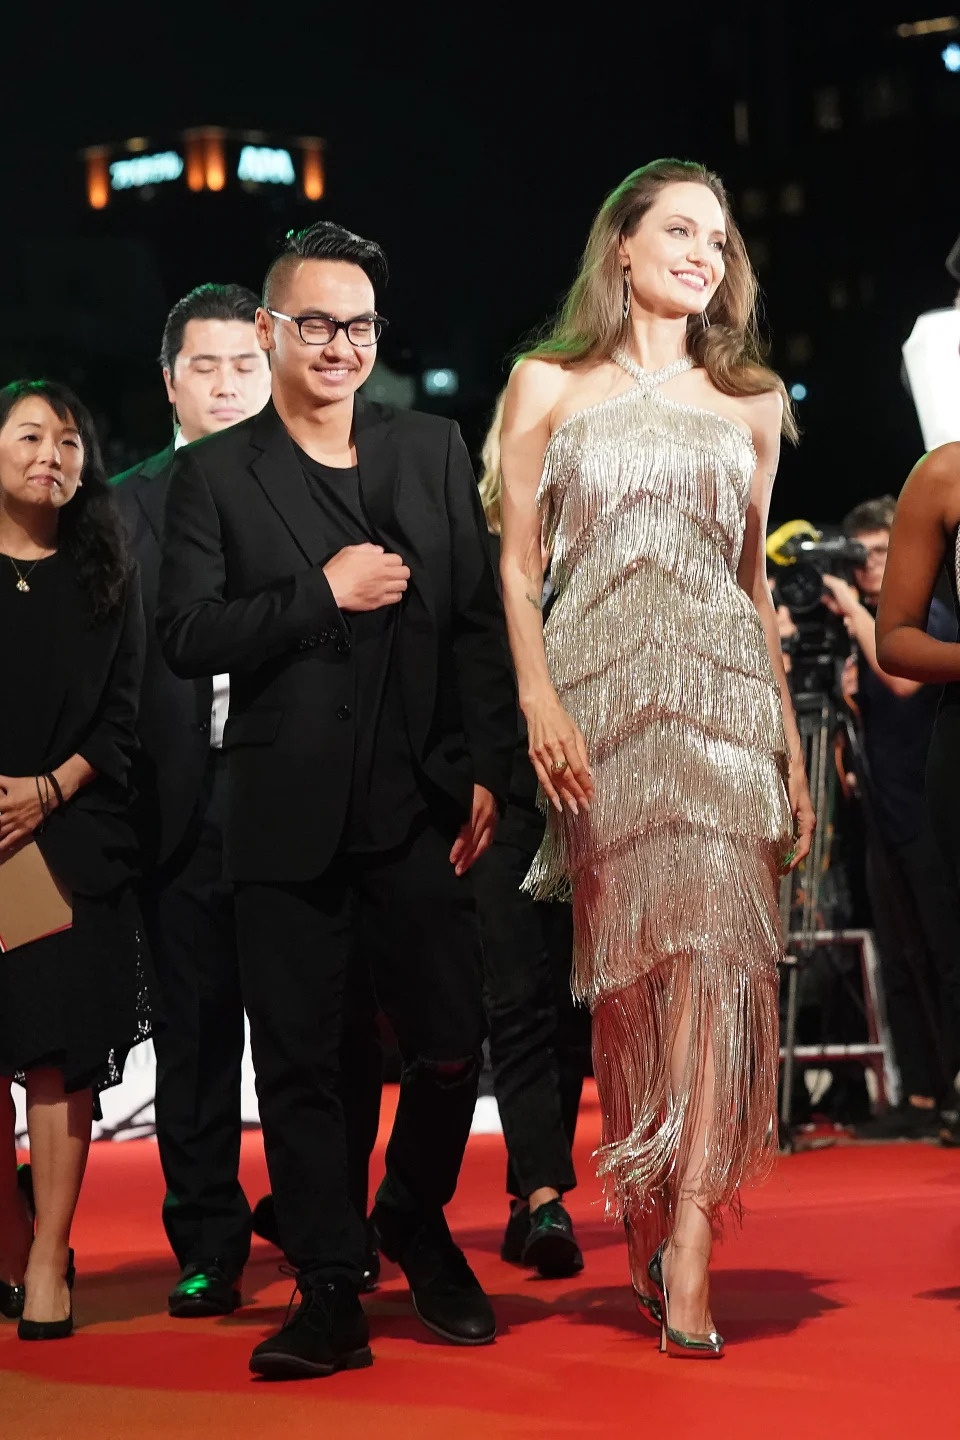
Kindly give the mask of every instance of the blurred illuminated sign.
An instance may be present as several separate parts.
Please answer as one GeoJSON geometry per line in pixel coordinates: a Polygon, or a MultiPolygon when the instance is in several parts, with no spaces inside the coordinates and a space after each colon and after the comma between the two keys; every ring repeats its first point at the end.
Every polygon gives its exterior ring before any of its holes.
{"type": "Polygon", "coordinates": [[[162,195],[182,197],[185,191],[192,194],[225,192],[234,189],[254,196],[268,187],[283,186],[310,202],[320,201],[325,193],[323,142],[319,137],[272,136],[260,131],[233,131],[219,126],[201,126],[152,140],[143,136],[87,147],[81,152],[86,172],[87,202],[93,210],[102,210],[113,202],[126,205],[125,194],[152,201],[162,195]]]}
{"type": "Polygon", "coordinates": [[[180,155],[171,150],[150,155],[140,155],[115,161],[109,165],[111,189],[122,190],[154,185],[165,182],[177,180],[183,172],[184,163],[180,155]]]}
{"type": "Polygon", "coordinates": [[[295,181],[295,169],[290,153],[287,149],[250,145],[244,145],[241,150],[237,170],[237,178],[242,181],[258,183],[293,185],[295,181]]]}

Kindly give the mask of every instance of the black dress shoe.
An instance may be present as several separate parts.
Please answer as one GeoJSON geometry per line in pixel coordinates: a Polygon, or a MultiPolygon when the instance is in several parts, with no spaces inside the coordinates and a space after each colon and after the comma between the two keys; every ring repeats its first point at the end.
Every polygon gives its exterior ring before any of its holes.
{"type": "Polygon", "coordinates": [[[250,1371],[268,1379],[285,1380],[328,1376],[339,1370],[366,1368],[372,1364],[368,1325],[354,1285],[341,1278],[330,1280],[298,1275],[297,1285],[302,1298],[291,1318],[290,1311],[280,1331],[255,1347],[249,1362],[250,1371]]]}
{"type": "Polygon", "coordinates": [[[560,1200],[556,1199],[544,1203],[530,1214],[528,1228],[521,1255],[521,1264],[535,1268],[543,1278],[567,1278],[582,1271],[584,1263],[582,1253],[575,1237],[571,1219],[560,1200]]]}
{"type": "Polygon", "coordinates": [[[937,1138],[940,1134],[942,1122],[937,1107],[921,1107],[905,1101],[891,1108],[881,1115],[855,1126],[854,1133],[857,1139],[879,1141],[906,1140],[923,1140],[937,1138]]]}
{"type": "Polygon", "coordinates": [[[501,1258],[508,1263],[520,1264],[530,1225],[530,1214],[528,1205],[525,1201],[513,1200],[509,1217],[504,1233],[500,1250],[501,1258]]]}
{"type": "MultiPolygon", "coordinates": [[[[276,1220],[274,1201],[272,1193],[262,1197],[254,1208],[252,1216],[252,1229],[254,1234],[282,1250],[276,1220]]],[[[375,1227],[371,1218],[366,1222],[367,1236],[367,1245],[365,1255],[363,1280],[360,1287],[361,1293],[373,1293],[378,1288],[381,1266],[375,1227]]]]}
{"type": "Polygon", "coordinates": [[[463,1345],[482,1345],[492,1343],[496,1334],[496,1321],[491,1305],[463,1254],[445,1228],[421,1225],[406,1237],[397,1232],[396,1221],[388,1222],[385,1235],[382,1208],[377,1206],[374,1211],[383,1254],[400,1265],[409,1283],[414,1310],[427,1328],[451,1343],[463,1345]]]}
{"type": "Polygon", "coordinates": [[[234,1267],[222,1259],[189,1263],[184,1266],[178,1283],[168,1297],[168,1312],[174,1318],[188,1318],[230,1315],[241,1305],[240,1275],[234,1267]]]}

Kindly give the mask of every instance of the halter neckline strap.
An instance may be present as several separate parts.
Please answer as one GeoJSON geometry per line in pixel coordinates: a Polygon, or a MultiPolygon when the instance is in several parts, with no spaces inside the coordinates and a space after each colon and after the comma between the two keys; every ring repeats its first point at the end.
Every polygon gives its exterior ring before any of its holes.
{"type": "Polygon", "coordinates": [[[693,367],[695,361],[689,356],[684,356],[670,365],[654,371],[647,371],[622,350],[617,350],[611,357],[616,364],[635,379],[637,383],[647,389],[658,387],[693,367]]]}

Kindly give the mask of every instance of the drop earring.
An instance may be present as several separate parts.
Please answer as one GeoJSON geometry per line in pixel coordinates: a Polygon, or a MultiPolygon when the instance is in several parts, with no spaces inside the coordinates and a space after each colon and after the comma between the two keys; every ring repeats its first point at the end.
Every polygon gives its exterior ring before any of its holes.
{"type": "Polygon", "coordinates": [[[622,317],[625,321],[629,318],[631,302],[631,292],[629,278],[629,272],[625,267],[622,272],[623,280],[623,292],[622,317]]]}
{"type": "Polygon", "coordinates": [[[710,328],[711,322],[707,314],[706,309],[701,313],[702,323],[702,328],[705,332],[706,329],[710,328]]]}

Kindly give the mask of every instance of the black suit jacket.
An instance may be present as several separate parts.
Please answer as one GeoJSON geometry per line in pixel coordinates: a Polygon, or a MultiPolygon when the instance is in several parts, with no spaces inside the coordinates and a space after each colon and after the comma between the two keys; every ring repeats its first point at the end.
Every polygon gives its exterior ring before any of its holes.
{"type": "MultiPolygon", "coordinates": [[[[337,607],[322,567],[329,558],[321,520],[289,436],[270,403],[260,415],[176,453],[165,519],[158,622],[164,653],[175,672],[192,677],[229,670],[232,706],[223,744],[229,755],[229,800],[226,830],[227,873],[234,879],[296,882],[323,872],[339,843],[349,800],[354,744],[354,668],[348,620],[337,607]]],[[[413,572],[401,613],[397,643],[408,735],[421,773],[466,817],[475,782],[488,787],[502,803],[507,795],[515,733],[514,689],[501,606],[474,475],[457,427],[445,420],[357,399],[354,429],[362,496],[373,530],[384,545],[402,556],[413,572]]]]}
{"type": "Polygon", "coordinates": [[[52,871],[72,890],[87,895],[102,895],[129,879],[136,869],[136,848],[130,816],[130,770],[136,746],[135,722],[145,643],[144,619],[136,573],[129,578],[123,607],[109,620],[94,623],[78,585],[75,600],[61,614],[52,652],[45,657],[46,717],[50,725],[36,736],[36,757],[32,772],[48,773],[79,752],[97,772],[97,777],[52,815],[36,840],[52,871]]]}
{"type": "Polygon", "coordinates": [[[140,749],[136,764],[136,823],[147,864],[161,862],[168,858],[183,837],[196,808],[209,751],[212,692],[212,678],[184,679],[175,675],[165,661],[155,628],[164,512],[175,452],[172,444],[116,478],[114,492],[126,524],[131,548],[139,564],[147,629],[146,653],[138,727],[140,749]]]}

